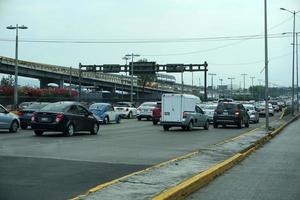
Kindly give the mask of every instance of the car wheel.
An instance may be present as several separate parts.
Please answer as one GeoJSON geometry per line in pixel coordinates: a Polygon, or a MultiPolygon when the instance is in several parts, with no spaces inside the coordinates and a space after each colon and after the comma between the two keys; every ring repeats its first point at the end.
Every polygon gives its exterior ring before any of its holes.
{"type": "Polygon", "coordinates": [[[194,130],[193,129],[193,122],[192,121],[190,122],[189,123],[187,127],[187,130],[190,131],[194,130]]]}
{"type": "Polygon", "coordinates": [[[226,124],[223,124],[222,127],[225,128],[226,128],[226,124]]]}
{"type": "Polygon", "coordinates": [[[131,119],[133,115],[132,116],[132,112],[129,112],[128,116],[126,117],[129,119],[131,119]]]}
{"type": "Polygon", "coordinates": [[[256,122],[257,123],[259,123],[259,117],[256,122]]]}
{"type": "Polygon", "coordinates": [[[218,128],[218,124],[216,123],[215,122],[213,126],[215,127],[213,128],[218,128]]]}
{"type": "Polygon", "coordinates": [[[17,121],[15,120],[14,120],[11,125],[9,131],[9,132],[13,133],[17,132],[17,131],[19,127],[19,125],[17,121]]]}
{"type": "Polygon", "coordinates": [[[206,130],[210,129],[209,128],[209,121],[206,121],[204,128],[206,130]]]}
{"type": "Polygon", "coordinates": [[[21,127],[20,125],[21,129],[25,130],[26,129],[29,127],[26,125],[21,125],[21,127]]]}
{"type": "Polygon", "coordinates": [[[163,127],[164,131],[168,131],[170,127],[166,125],[163,125],[163,127]]]}
{"type": "Polygon", "coordinates": [[[158,120],[154,119],[153,120],[153,125],[157,125],[158,124],[158,120]]]}
{"type": "Polygon", "coordinates": [[[38,130],[34,130],[35,135],[37,136],[41,136],[43,133],[43,131],[38,130]]]}
{"type": "Polygon", "coordinates": [[[99,130],[99,125],[96,123],[94,123],[93,128],[90,132],[92,136],[93,135],[97,135],[99,130]]]}
{"type": "Polygon", "coordinates": [[[103,121],[103,124],[107,124],[109,121],[108,117],[105,117],[103,121]]]}
{"type": "Polygon", "coordinates": [[[249,118],[245,124],[245,127],[248,128],[249,128],[249,118]]]}
{"type": "Polygon", "coordinates": [[[139,117],[137,117],[138,121],[141,121],[141,118],[139,117]]]}
{"type": "Polygon", "coordinates": [[[240,130],[242,127],[242,119],[240,120],[239,121],[237,125],[240,130]]]}
{"type": "Polygon", "coordinates": [[[69,136],[73,136],[75,131],[75,128],[73,124],[69,124],[67,127],[66,131],[65,129],[64,135],[69,136]]]}

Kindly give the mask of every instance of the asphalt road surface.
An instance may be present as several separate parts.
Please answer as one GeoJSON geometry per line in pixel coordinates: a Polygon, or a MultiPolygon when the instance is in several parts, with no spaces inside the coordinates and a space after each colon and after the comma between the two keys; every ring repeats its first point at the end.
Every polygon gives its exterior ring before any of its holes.
{"type": "MultiPolygon", "coordinates": [[[[93,136],[86,133],[81,133],[72,137],[65,137],[60,134],[54,133],[47,133],[40,137],[35,136],[32,130],[23,130],[13,134],[1,130],[0,135],[0,200],[13,199],[67,199],[83,193],[92,187],[114,179],[190,152],[222,141],[249,131],[259,126],[263,126],[264,119],[261,118],[261,124],[251,124],[249,128],[239,129],[235,127],[222,128],[214,129],[211,125],[209,130],[205,130],[198,128],[190,132],[184,131],[180,129],[172,129],[168,132],[164,132],[162,126],[154,126],[151,121],[122,120],[121,124],[110,124],[101,126],[100,135],[93,136]]],[[[270,120],[277,120],[280,114],[278,114],[270,120]]]]}
{"type": "Polygon", "coordinates": [[[196,200],[200,199],[205,200],[216,200],[220,199],[241,200],[295,200],[300,199],[300,130],[300,119],[290,125],[280,134],[260,149],[256,151],[242,162],[215,180],[206,187],[193,194],[186,199],[190,200],[196,200]]]}

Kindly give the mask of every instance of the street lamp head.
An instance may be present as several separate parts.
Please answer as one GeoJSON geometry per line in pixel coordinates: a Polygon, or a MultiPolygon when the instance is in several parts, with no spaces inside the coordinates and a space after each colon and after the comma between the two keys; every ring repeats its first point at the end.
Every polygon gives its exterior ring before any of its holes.
{"type": "Polygon", "coordinates": [[[11,25],[5,28],[9,29],[13,30],[11,29],[16,29],[16,27],[14,27],[11,25]]]}
{"type": "Polygon", "coordinates": [[[20,29],[27,29],[29,28],[23,25],[18,27],[20,29]]]}
{"type": "Polygon", "coordinates": [[[282,10],[287,10],[284,8],[279,8],[282,10]]]}

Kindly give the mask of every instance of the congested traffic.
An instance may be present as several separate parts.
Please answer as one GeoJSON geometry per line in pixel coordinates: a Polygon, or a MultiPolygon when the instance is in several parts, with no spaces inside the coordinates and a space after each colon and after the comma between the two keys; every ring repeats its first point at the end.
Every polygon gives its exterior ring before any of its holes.
{"type": "MultiPolygon", "coordinates": [[[[162,101],[150,102],[143,102],[137,108],[134,103],[128,102],[106,103],[102,102],[84,103],[69,101],[53,102],[55,103],[45,102],[25,102],[21,103],[18,110],[9,112],[4,106],[0,105],[0,128],[9,130],[11,132],[17,132],[19,128],[24,129],[31,128],[36,136],[40,136],[47,132],[60,132],[67,136],[72,136],[78,132],[84,131],[94,135],[100,133],[100,125],[109,124],[118,124],[122,122],[122,118],[135,119],[139,121],[143,120],[152,121],[153,125],[161,124],[163,131],[168,131],[169,129],[178,127],[184,130],[191,131],[195,127],[202,127],[207,131],[212,124],[214,128],[223,127],[249,127],[251,123],[259,123],[261,117],[263,117],[266,113],[264,101],[236,101],[232,99],[220,99],[216,101],[208,102],[201,102],[200,98],[194,95],[180,94],[162,94],[162,101]]],[[[268,106],[268,114],[273,117],[276,112],[280,112],[286,106],[286,102],[282,100],[271,100],[268,106]]]]}

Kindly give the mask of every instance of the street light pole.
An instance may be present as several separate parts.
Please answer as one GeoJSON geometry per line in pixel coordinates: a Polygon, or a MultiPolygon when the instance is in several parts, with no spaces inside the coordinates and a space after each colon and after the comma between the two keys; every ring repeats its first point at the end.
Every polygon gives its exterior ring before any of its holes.
{"type": "Polygon", "coordinates": [[[299,77],[298,66],[298,35],[300,32],[297,32],[296,35],[296,74],[297,72],[296,77],[297,81],[296,90],[297,94],[296,92],[297,98],[297,111],[299,114],[299,82],[298,75],[299,77]]]}
{"type": "Polygon", "coordinates": [[[15,28],[16,32],[16,38],[15,55],[15,69],[14,86],[14,107],[17,108],[18,106],[18,30],[21,29],[25,29],[29,28],[25,26],[24,25],[20,26],[19,27],[17,23],[16,26],[11,26],[13,25],[8,26],[7,29],[14,30],[15,28]]]}
{"type": "Polygon", "coordinates": [[[250,77],[250,78],[252,81],[252,96],[254,99],[254,87],[253,89],[254,85],[253,82],[255,81],[253,81],[255,77],[250,77]]]}
{"type": "Polygon", "coordinates": [[[211,80],[212,94],[212,100],[214,96],[213,82],[213,76],[217,75],[214,73],[208,73],[208,75],[211,75],[211,80]]]}
{"type": "MultiPolygon", "coordinates": [[[[219,79],[221,83],[220,87],[221,85],[221,92],[222,90],[222,85],[223,79],[219,79]]],[[[220,94],[220,89],[219,92],[220,94]]],[[[222,94],[221,96],[223,96],[222,94]]],[[[223,95],[223,92],[222,93],[223,95]]]]}
{"type": "MultiPolygon", "coordinates": [[[[294,115],[294,94],[295,96],[294,91],[294,77],[295,61],[295,17],[298,12],[300,12],[300,11],[297,11],[297,13],[294,9],[294,11],[290,11],[290,10],[284,8],[280,8],[280,9],[288,12],[292,14],[293,14],[293,57],[292,74],[292,115],[294,115]]],[[[298,95],[297,96],[298,98],[298,95]]]]}
{"type": "Polygon", "coordinates": [[[135,54],[131,53],[133,54],[126,54],[125,57],[131,57],[131,92],[130,101],[133,102],[133,74],[134,70],[133,72],[134,65],[133,61],[134,57],[138,57],[141,55],[135,54]]]}
{"type": "Polygon", "coordinates": [[[227,78],[231,81],[231,99],[233,97],[232,94],[233,89],[232,82],[235,78],[231,77],[227,78]]]}
{"type": "Polygon", "coordinates": [[[243,77],[243,98],[245,101],[245,76],[246,76],[248,75],[244,73],[240,75],[244,76],[243,77]]]}
{"type": "Polygon", "coordinates": [[[268,64],[268,40],[267,23],[267,0],[264,0],[264,29],[265,47],[265,119],[266,117],[265,126],[267,133],[269,129],[269,116],[268,99],[268,64]]]}

